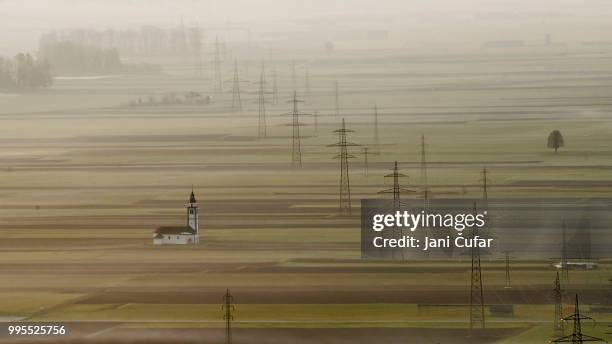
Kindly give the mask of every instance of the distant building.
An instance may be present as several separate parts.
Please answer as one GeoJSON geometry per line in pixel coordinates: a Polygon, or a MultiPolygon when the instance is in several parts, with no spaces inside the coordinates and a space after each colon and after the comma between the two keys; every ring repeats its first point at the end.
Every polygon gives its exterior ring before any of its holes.
{"type": "Polygon", "coordinates": [[[185,226],[166,226],[158,227],[154,234],[153,241],[154,245],[180,245],[195,244],[199,243],[199,222],[198,205],[193,191],[192,191],[189,198],[189,202],[187,206],[187,218],[185,226]]]}

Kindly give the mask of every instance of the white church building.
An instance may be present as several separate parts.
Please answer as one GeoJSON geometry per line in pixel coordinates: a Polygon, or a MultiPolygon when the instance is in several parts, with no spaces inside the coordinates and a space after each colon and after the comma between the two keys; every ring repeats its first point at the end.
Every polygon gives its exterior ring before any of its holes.
{"type": "Polygon", "coordinates": [[[187,207],[187,218],[185,226],[166,226],[158,227],[154,234],[153,241],[154,245],[178,245],[197,244],[199,241],[199,222],[198,205],[193,190],[192,190],[187,207]]]}

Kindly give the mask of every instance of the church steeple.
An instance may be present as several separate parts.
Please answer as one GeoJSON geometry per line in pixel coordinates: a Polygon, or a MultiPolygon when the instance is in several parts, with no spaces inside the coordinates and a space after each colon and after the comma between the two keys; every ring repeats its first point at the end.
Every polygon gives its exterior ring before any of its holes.
{"type": "Polygon", "coordinates": [[[189,203],[187,207],[187,226],[194,230],[196,235],[196,244],[199,240],[199,215],[198,206],[195,195],[193,190],[193,188],[189,197],[189,203]]]}

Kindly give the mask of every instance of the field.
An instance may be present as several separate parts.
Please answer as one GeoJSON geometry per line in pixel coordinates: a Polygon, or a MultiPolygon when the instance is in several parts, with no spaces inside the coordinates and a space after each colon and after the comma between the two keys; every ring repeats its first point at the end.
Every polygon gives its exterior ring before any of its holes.
{"type": "MultiPolygon", "coordinates": [[[[377,262],[360,260],[359,199],[389,197],[378,193],[390,185],[384,177],[398,160],[407,187],[416,188],[420,182],[420,137],[425,134],[428,154],[428,179],[433,197],[481,197],[480,170],[485,166],[490,172],[489,197],[612,197],[612,120],[612,52],[527,47],[522,50],[494,50],[445,57],[390,52],[344,52],[277,57],[266,63],[279,71],[279,104],[267,104],[268,138],[257,138],[257,96],[258,60],[241,63],[242,89],[243,112],[231,112],[231,84],[208,105],[128,106],[130,101],[167,92],[195,91],[213,95],[209,77],[195,78],[193,69],[182,60],[163,59],[163,75],[57,79],[49,90],[0,96],[0,317],[8,322],[66,323],[70,336],[48,340],[76,343],[219,343],[224,341],[222,298],[228,287],[236,301],[234,343],[546,343],[552,336],[554,269],[549,261],[517,261],[512,264],[512,289],[505,289],[505,266],[501,256],[483,258],[484,299],[487,306],[486,329],[469,330],[470,261],[377,262]],[[193,188],[200,204],[203,232],[200,245],[185,247],[154,247],[151,234],[157,226],[183,224],[187,197],[193,188]],[[372,149],[366,175],[361,147],[351,147],[352,216],[338,215],[339,162],[332,146],[342,117],[352,131],[348,140],[372,149]],[[297,64],[297,89],[303,111],[319,115],[301,117],[303,168],[291,168],[291,118],[280,115],[291,110],[292,79],[290,65],[294,58],[297,64]],[[566,145],[556,156],[546,145],[547,134],[556,128],[564,134],[566,145]],[[379,149],[374,145],[373,105],[379,108],[379,149]],[[491,310],[490,305],[513,305],[513,315],[501,315],[491,310]],[[339,81],[339,116],[334,111],[334,81],[339,81]],[[305,70],[310,73],[310,92],[305,92],[305,70]]],[[[565,315],[573,311],[571,296],[578,292],[584,313],[598,320],[595,327],[585,323],[583,332],[605,338],[611,320],[610,262],[603,258],[595,270],[570,272],[565,315]]],[[[27,342],[2,332],[0,342],[27,342]]],[[[230,77],[229,62],[223,72],[230,77]]]]}

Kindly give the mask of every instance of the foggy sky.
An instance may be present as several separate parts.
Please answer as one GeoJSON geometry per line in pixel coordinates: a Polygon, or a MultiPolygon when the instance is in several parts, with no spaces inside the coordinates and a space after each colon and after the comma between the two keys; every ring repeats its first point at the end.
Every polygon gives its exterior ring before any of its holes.
{"type": "Polygon", "coordinates": [[[468,42],[480,44],[483,40],[534,39],[548,33],[558,40],[569,42],[612,40],[612,19],[612,1],[603,0],[352,0],[166,0],[0,0],[0,54],[10,54],[22,50],[36,50],[38,34],[54,29],[69,28],[138,28],[144,25],[170,27],[178,25],[182,19],[188,25],[197,24],[206,31],[228,25],[238,25],[250,28],[256,38],[258,33],[281,30],[302,30],[379,29],[386,30],[407,43],[446,43],[459,44],[468,42]]]}

